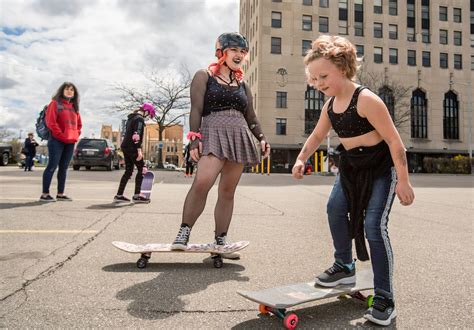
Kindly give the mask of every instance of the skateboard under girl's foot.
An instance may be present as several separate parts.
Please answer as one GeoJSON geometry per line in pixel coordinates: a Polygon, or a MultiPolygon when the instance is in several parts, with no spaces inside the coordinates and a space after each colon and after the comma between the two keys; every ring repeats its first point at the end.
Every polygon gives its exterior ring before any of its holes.
{"type": "Polygon", "coordinates": [[[221,268],[223,265],[223,259],[235,259],[236,252],[241,250],[248,246],[250,242],[246,241],[241,241],[228,244],[224,246],[217,246],[213,243],[203,244],[188,244],[185,250],[171,250],[171,244],[156,243],[150,244],[135,244],[124,242],[115,241],[111,243],[117,248],[128,253],[140,253],[141,255],[137,262],[137,268],[145,268],[149,260],[152,253],[176,252],[177,253],[206,253],[211,254],[213,262],[215,268],[221,268]],[[226,257],[228,256],[233,256],[235,257],[226,257]]]}

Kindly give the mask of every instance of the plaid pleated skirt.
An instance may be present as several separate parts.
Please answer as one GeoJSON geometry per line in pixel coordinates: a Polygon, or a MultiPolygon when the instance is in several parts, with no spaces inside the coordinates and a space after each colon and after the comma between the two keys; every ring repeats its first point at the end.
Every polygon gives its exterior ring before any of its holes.
{"type": "Polygon", "coordinates": [[[207,155],[211,154],[220,159],[225,159],[246,165],[255,165],[260,163],[260,150],[258,141],[252,134],[242,113],[236,110],[225,110],[212,113],[202,118],[202,123],[201,127],[203,151],[203,155],[207,155]]]}

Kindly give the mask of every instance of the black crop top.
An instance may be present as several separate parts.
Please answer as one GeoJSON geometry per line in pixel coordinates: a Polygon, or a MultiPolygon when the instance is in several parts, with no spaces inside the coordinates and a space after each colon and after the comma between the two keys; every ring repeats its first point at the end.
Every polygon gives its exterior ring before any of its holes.
{"type": "Polygon", "coordinates": [[[226,86],[217,82],[216,78],[212,76],[209,76],[206,92],[204,99],[204,103],[203,116],[207,116],[212,112],[234,109],[245,114],[248,102],[246,92],[243,84],[239,84],[239,86],[226,86]]]}
{"type": "Polygon", "coordinates": [[[349,105],[345,111],[341,113],[334,113],[333,108],[334,97],[331,98],[328,105],[328,110],[327,112],[333,128],[336,132],[340,138],[349,138],[358,136],[363,135],[370,132],[375,130],[375,129],[366,118],[360,117],[357,111],[357,103],[358,97],[361,91],[368,87],[359,86],[355,90],[349,105]]]}

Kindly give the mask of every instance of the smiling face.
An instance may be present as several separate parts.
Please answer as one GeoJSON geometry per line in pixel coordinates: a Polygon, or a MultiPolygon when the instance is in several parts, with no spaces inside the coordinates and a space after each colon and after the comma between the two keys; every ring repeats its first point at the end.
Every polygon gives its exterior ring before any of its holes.
{"type": "Polygon", "coordinates": [[[322,92],[327,96],[334,96],[339,93],[342,87],[349,81],[350,81],[347,77],[345,72],[337,67],[332,61],[328,60],[323,57],[321,57],[312,61],[308,64],[306,68],[306,72],[309,84],[315,88],[322,92]]]}
{"type": "Polygon", "coordinates": [[[226,54],[225,62],[227,65],[231,70],[236,71],[242,67],[243,63],[244,60],[248,52],[247,50],[239,47],[230,47],[225,50],[226,54]]]}

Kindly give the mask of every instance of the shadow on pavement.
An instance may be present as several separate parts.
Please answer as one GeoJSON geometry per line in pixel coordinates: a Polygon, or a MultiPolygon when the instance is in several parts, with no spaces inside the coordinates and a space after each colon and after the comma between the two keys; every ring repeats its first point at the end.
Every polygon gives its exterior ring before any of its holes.
{"type": "MultiPolygon", "coordinates": [[[[149,263],[146,269],[141,270],[133,263],[109,265],[103,268],[104,271],[111,272],[150,272],[159,273],[156,278],[145,282],[134,285],[117,293],[116,297],[120,300],[131,301],[127,309],[130,315],[142,319],[151,320],[164,319],[178,313],[185,311],[186,303],[181,297],[201,291],[216,283],[230,281],[249,281],[249,278],[240,274],[245,268],[241,265],[229,263],[225,263],[222,268],[216,269],[209,263],[149,263]]],[[[224,299],[223,295],[220,295],[214,299],[224,299]]]]}
{"type": "Polygon", "coordinates": [[[38,201],[32,201],[34,202],[18,203],[0,203],[0,209],[8,209],[24,207],[30,207],[47,204],[49,203],[46,203],[38,201]]]}
{"type": "Polygon", "coordinates": [[[107,209],[116,209],[120,208],[133,206],[133,203],[129,203],[125,204],[116,203],[110,202],[112,203],[101,204],[97,204],[86,207],[86,209],[96,210],[107,209]]]}
{"type": "MultiPolygon", "coordinates": [[[[324,328],[329,329],[342,328],[346,329],[351,328],[373,328],[396,329],[396,321],[393,321],[391,326],[387,327],[379,326],[362,318],[366,308],[364,305],[351,299],[345,299],[329,302],[321,302],[317,305],[300,309],[297,306],[289,310],[296,313],[299,320],[297,328],[304,328],[311,329],[324,328]]],[[[283,320],[272,314],[259,314],[257,302],[255,305],[255,310],[256,318],[241,323],[231,328],[232,330],[253,329],[271,329],[283,328],[283,320]]]]}

